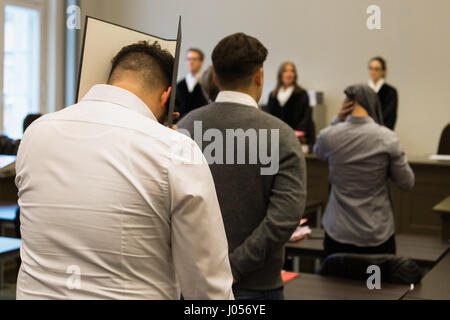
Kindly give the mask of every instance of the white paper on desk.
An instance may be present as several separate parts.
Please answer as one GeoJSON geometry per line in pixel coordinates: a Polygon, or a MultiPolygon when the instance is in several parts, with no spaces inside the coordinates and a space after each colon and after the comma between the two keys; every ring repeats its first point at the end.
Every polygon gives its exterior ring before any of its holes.
{"type": "Polygon", "coordinates": [[[14,156],[0,156],[0,178],[11,176],[15,176],[15,167],[16,157],[14,156]]]}
{"type": "Polygon", "coordinates": [[[312,233],[312,231],[309,226],[306,226],[302,227],[300,225],[292,235],[290,239],[291,242],[294,242],[300,240],[304,238],[312,233]]]}
{"type": "Polygon", "coordinates": [[[450,161],[450,155],[432,155],[431,157],[430,155],[430,160],[448,161],[450,161]]]}
{"type": "Polygon", "coordinates": [[[2,169],[10,165],[16,161],[16,157],[14,156],[0,156],[0,169],[2,169]]]}

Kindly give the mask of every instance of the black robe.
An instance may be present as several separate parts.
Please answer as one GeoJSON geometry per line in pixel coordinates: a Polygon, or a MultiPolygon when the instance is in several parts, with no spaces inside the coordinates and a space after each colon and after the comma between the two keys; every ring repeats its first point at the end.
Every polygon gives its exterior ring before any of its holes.
{"type": "Polygon", "coordinates": [[[270,96],[267,108],[268,112],[274,116],[275,116],[287,123],[293,130],[305,132],[306,136],[307,144],[311,146],[315,143],[315,127],[312,118],[312,109],[310,106],[308,93],[304,90],[293,93],[283,108],[281,107],[277,97],[272,94],[270,96]]]}
{"type": "Polygon", "coordinates": [[[191,111],[200,107],[207,105],[207,101],[204,95],[200,84],[196,85],[192,93],[189,92],[186,81],[185,79],[178,83],[177,88],[176,96],[175,111],[179,112],[182,118],[191,111]]]}
{"type": "Polygon", "coordinates": [[[398,108],[398,94],[396,89],[388,84],[384,84],[381,88],[378,94],[381,104],[383,116],[383,122],[386,127],[394,131],[396,125],[398,108]]]}

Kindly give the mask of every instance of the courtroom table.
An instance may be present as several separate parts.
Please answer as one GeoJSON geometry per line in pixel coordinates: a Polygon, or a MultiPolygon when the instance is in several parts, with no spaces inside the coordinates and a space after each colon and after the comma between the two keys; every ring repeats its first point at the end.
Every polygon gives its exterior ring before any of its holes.
{"type": "Polygon", "coordinates": [[[406,295],[404,299],[409,300],[450,300],[450,253],[447,253],[445,257],[440,261],[436,265],[422,280],[414,289],[406,295]]]}
{"type": "Polygon", "coordinates": [[[305,274],[301,273],[298,277],[285,285],[285,296],[286,300],[399,300],[409,291],[410,287],[405,285],[381,283],[381,290],[369,290],[365,281],[360,281],[329,277],[312,274],[305,274]]]}
{"type": "MultiPolygon", "coordinates": [[[[448,242],[442,241],[440,237],[423,235],[399,234],[396,237],[397,255],[402,257],[409,258],[417,262],[419,265],[428,267],[434,265],[439,259],[445,255],[450,248],[450,243],[448,242]]],[[[324,258],[324,246],[323,248],[324,233],[324,229],[312,229],[312,233],[311,236],[297,242],[286,244],[286,255],[295,256],[306,256],[318,258],[324,258]]]]}
{"type": "Polygon", "coordinates": [[[433,210],[440,214],[442,223],[442,238],[444,241],[450,239],[450,196],[449,196],[433,208],[433,210]]]}
{"type": "MultiPolygon", "coordinates": [[[[420,234],[437,235],[441,233],[442,224],[440,218],[433,211],[433,207],[450,194],[450,161],[430,160],[428,156],[408,156],[408,160],[411,167],[415,174],[416,181],[415,186],[410,192],[402,191],[391,182],[391,190],[397,234],[420,234]]],[[[319,160],[315,155],[306,155],[307,167],[307,193],[308,199],[313,199],[328,203],[328,181],[329,171],[327,163],[319,160]]]]}

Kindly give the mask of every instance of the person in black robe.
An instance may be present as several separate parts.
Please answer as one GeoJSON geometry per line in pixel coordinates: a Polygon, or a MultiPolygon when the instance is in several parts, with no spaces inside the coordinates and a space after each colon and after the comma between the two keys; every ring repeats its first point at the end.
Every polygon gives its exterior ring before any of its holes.
{"type": "Polygon", "coordinates": [[[285,122],[293,129],[297,131],[303,132],[304,136],[300,139],[302,143],[313,147],[315,140],[315,127],[312,118],[312,108],[310,107],[309,98],[307,91],[300,87],[297,82],[298,77],[295,65],[291,62],[286,62],[281,65],[278,74],[278,81],[276,89],[270,94],[269,101],[267,107],[267,111],[285,122]]]}
{"type": "Polygon", "coordinates": [[[394,131],[397,120],[398,106],[398,94],[396,89],[392,86],[386,83],[385,79],[387,70],[386,61],[380,57],[376,57],[371,59],[369,65],[369,71],[370,75],[369,86],[377,93],[380,100],[383,116],[383,122],[385,126],[394,131]]]}
{"type": "Polygon", "coordinates": [[[186,78],[179,82],[177,86],[176,97],[176,107],[175,111],[180,113],[180,119],[193,110],[206,105],[207,101],[200,86],[201,70],[203,64],[204,56],[203,52],[200,49],[192,48],[187,51],[187,60],[189,72],[186,76],[186,78]]]}

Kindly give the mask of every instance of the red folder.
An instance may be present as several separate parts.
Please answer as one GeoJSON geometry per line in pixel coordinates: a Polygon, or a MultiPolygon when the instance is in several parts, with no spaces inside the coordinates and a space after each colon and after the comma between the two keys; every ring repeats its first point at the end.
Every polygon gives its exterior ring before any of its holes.
{"type": "Polygon", "coordinates": [[[286,271],[282,271],[281,274],[282,279],[284,283],[287,283],[293,280],[298,277],[299,277],[299,275],[298,273],[288,272],[286,271]]]}

